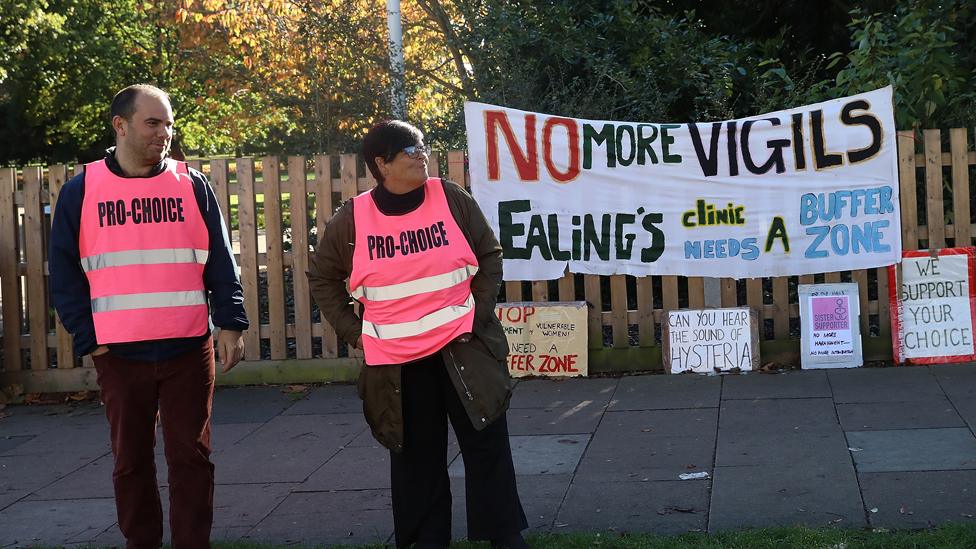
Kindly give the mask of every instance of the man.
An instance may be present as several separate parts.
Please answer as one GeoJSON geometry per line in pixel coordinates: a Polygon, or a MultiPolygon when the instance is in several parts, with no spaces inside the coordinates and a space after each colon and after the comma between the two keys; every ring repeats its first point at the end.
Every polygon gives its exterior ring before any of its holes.
{"type": "Polygon", "coordinates": [[[159,548],[162,541],[162,514],[153,455],[157,420],[162,426],[169,477],[171,542],[175,549],[209,547],[213,510],[213,465],[210,460],[210,422],[215,370],[211,320],[220,330],[215,344],[225,373],[241,360],[243,353],[242,331],[248,327],[236,264],[215,196],[204,175],[167,157],[175,123],[167,94],[154,86],[137,85],[125,88],[114,97],[110,109],[116,144],[102,160],[85,165],[85,172],[67,181],[57,202],[50,239],[49,266],[52,299],[65,328],[73,335],[74,349],[78,355],[92,354],[111,432],[112,449],[115,460],[113,478],[119,525],[129,548],[159,548]]]}

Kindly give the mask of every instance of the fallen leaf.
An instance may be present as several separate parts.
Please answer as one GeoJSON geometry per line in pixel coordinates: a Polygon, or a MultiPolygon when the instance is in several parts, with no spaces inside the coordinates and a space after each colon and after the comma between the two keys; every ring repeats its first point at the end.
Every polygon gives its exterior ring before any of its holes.
{"type": "Polygon", "coordinates": [[[290,394],[307,392],[308,388],[306,385],[288,385],[282,388],[282,392],[290,394]]]}

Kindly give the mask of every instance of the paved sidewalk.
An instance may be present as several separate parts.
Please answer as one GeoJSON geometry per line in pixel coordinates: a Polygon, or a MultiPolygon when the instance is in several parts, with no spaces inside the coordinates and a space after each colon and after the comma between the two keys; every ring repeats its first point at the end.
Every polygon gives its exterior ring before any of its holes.
{"type": "MultiPolygon", "coordinates": [[[[927,367],[804,371],[712,377],[652,375],[558,381],[535,380],[518,383],[508,415],[522,499],[532,531],[645,531],[661,533],[802,524],[813,526],[915,528],[976,518],[976,366],[969,364],[927,367]],[[706,478],[680,480],[688,473],[702,473],[706,478]]],[[[390,541],[392,531],[387,452],[370,437],[353,386],[315,386],[306,394],[288,394],[279,387],[219,388],[215,401],[214,440],[217,479],[214,539],[244,538],[282,543],[353,543],[390,541]]],[[[39,544],[120,544],[111,489],[111,459],[106,421],[96,402],[74,406],[7,407],[0,422],[0,547],[39,544]]],[[[455,537],[465,536],[463,466],[452,443],[455,537]]],[[[162,448],[157,448],[158,466],[165,481],[162,448]]]]}

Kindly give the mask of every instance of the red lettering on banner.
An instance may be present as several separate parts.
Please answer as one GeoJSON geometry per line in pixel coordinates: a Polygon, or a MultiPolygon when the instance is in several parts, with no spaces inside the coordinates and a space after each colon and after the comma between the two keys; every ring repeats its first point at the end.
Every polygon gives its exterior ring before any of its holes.
{"type": "Polygon", "coordinates": [[[562,183],[566,183],[575,179],[580,173],[579,131],[575,120],[567,118],[551,117],[545,121],[542,132],[544,160],[548,172],[555,181],[562,183]],[[565,127],[568,135],[568,149],[569,157],[567,171],[559,172],[552,160],[552,145],[551,140],[553,127],[558,125],[565,127]]]}
{"type": "Polygon", "coordinates": [[[578,373],[579,371],[576,367],[577,354],[560,356],[552,355],[541,355],[542,363],[538,370],[541,374],[547,372],[552,373],[568,372],[566,373],[578,373]]]}
{"type": "Polygon", "coordinates": [[[534,114],[525,114],[525,151],[520,147],[510,124],[506,113],[501,111],[485,111],[485,121],[488,173],[488,179],[496,182],[500,177],[498,132],[501,131],[514,161],[520,180],[525,181],[539,181],[538,153],[536,139],[536,118],[534,114]]]}
{"type": "Polygon", "coordinates": [[[496,308],[496,316],[500,321],[505,320],[514,323],[518,323],[527,321],[529,317],[535,314],[535,306],[519,306],[511,307],[502,305],[496,308]]]}

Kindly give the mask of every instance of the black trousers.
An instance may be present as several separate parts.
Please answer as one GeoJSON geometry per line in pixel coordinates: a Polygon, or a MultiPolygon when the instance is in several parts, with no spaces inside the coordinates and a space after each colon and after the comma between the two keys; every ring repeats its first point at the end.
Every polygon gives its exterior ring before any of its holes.
{"type": "Polygon", "coordinates": [[[449,543],[451,538],[452,501],[447,465],[447,421],[449,416],[459,444],[465,468],[466,510],[469,540],[499,539],[519,532],[528,526],[517,491],[506,419],[504,415],[481,431],[474,429],[447,373],[439,353],[420,361],[403,366],[401,383],[404,423],[404,447],[402,453],[391,452],[392,496],[396,542],[398,547],[407,547],[418,542],[449,543]]]}

